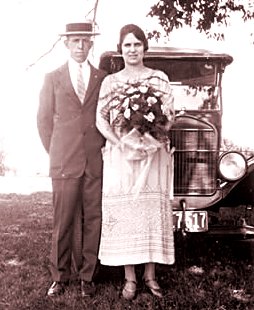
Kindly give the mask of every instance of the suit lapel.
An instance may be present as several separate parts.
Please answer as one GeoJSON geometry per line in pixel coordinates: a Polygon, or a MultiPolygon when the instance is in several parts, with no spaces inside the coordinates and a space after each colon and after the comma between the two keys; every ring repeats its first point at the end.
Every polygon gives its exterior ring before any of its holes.
{"type": "Polygon", "coordinates": [[[68,96],[72,99],[71,100],[75,101],[79,104],[81,104],[79,99],[72,84],[69,71],[68,64],[68,62],[61,67],[59,68],[57,77],[59,82],[60,88],[64,89],[63,90],[66,94],[68,96]]]}
{"type": "Polygon", "coordinates": [[[90,74],[89,84],[88,85],[83,105],[87,105],[86,104],[89,100],[89,98],[93,95],[94,89],[96,89],[101,79],[100,78],[99,70],[98,70],[95,68],[90,64],[89,64],[91,69],[90,74]]]}

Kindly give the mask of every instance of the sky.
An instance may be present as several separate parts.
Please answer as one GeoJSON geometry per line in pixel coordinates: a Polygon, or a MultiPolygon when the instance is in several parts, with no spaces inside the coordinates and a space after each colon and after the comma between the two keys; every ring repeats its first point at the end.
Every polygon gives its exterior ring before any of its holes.
{"type": "MultiPolygon", "coordinates": [[[[36,172],[48,173],[48,157],[42,146],[38,136],[36,125],[36,116],[38,105],[38,96],[42,81],[45,73],[64,63],[67,53],[62,41],[58,42],[51,52],[47,54],[59,38],[58,34],[65,30],[65,24],[71,22],[93,17],[93,12],[89,14],[94,5],[95,1],[87,0],[6,0],[0,2],[0,31],[2,42],[0,62],[1,68],[0,77],[3,85],[0,95],[0,148],[6,149],[7,163],[11,169],[16,169],[19,174],[32,174],[36,172]]],[[[254,29],[254,22],[244,24],[240,18],[236,17],[229,28],[225,29],[226,40],[222,42],[208,40],[205,36],[186,28],[175,31],[166,39],[162,39],[159,43],[173,46],[206,48],[230,53],[234,58],[233,64],[227,67],[224,77],[224,135],[246,146],[254,147],[254,140],[251,135],[254,130],[253,114],[254,94],[253,90],[254,54],[254,46],[251,42],[250,31],[254,29]]],[[[97,11],[97,23],[101,35],[96,38],[95,47],[90,56],[91,61],[97,66],[99,57],[102,52],[116,48],[120,28],[126,23],[136,23],[146,31],[152,30],[158,26],[157,20],[146,17],[150,7],[157,0],[100,0],[97,11]]]]}

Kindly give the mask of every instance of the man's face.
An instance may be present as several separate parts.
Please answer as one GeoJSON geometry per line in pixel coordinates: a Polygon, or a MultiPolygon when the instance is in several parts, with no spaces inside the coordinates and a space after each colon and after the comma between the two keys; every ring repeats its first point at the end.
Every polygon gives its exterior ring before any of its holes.
{"type": "Polygon", "coordinates": [[[91,36],[81,35],[69,35],[65,41],[65,43],[66,47],[70,50],[70,54],[73,59],[77,62],[80,63],[84,62],[87,58],[89,53],[89,51],[93,44],[93,41],[91,40],[91,36]]]}

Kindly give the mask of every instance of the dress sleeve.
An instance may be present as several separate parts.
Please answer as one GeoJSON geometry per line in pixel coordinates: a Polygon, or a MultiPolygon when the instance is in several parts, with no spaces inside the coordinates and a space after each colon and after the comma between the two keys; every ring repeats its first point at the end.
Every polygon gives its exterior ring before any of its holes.
{"type": "Polygon", "coordinates": [[[160,79],[160,85],[159,85],[163,93],[162,97],[161,97],[163,104],[163,108],[162,106],[163,112],[167,117],[169,121],[173,123],[174,121],[175,116],[174,105],[174,99],[171,86],[169,80],[167,76],[164,72],[159,71],[160,79]]]}
{"type": "Polygon", "coordinates": [[[112,78],[111,76],[108,76],[102,81],[99,97],[96,114],[96,126],[103,136],[113,144],[117,144],[119,141],[119,139],[115,133],[110,125],[110,101],[112,98],[112,78]]]}

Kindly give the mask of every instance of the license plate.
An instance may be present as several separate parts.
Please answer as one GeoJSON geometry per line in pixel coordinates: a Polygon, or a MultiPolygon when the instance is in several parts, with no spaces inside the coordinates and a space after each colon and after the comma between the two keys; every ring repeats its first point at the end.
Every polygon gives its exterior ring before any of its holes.
{"type": "MultiPolygon", "coordinates": [[[[193,232],[200,232],[207,231],[208,229],[208,221],[207,212],[205,211],[185,211],[185,223],[186,231],[193,232]]],[[[183,216],[183,212],[181,211],[173,211],[173,216],[174,230],[180,230],[182,226],[183,216]]]]}

